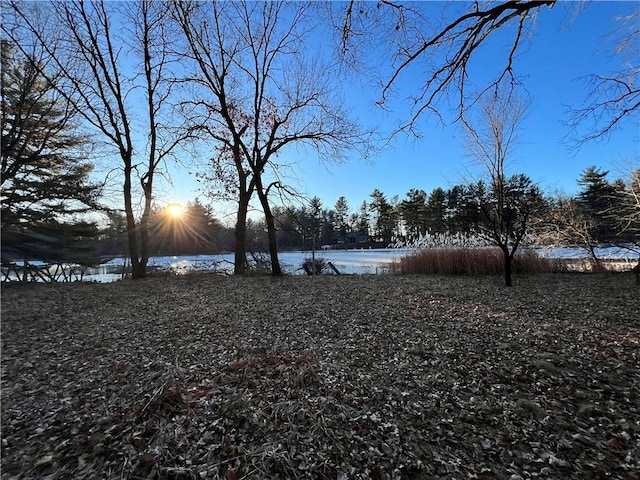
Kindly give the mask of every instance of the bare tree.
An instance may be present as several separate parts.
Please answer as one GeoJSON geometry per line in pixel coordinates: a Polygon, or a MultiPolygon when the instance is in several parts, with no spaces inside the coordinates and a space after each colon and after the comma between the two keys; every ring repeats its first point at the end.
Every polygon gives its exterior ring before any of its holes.
{"type": "Polygon", "coordinates": [[[511,91],[507,95],[501,96],[498,90],[477,104],[478,115],[473,124],[467,119],[463,119],[467,140],[467,151],[469,156],[481,165],[484,179],[470,186],[471,195],[478,204],[482,217],[478,226],[482,234],[503,251],[505,286],[512,286],[512,264],[515,254],[526,234],[532,217],[540,206],[541,195],[537,186],[525,175],[506,176],[507,163],[517,142],[517,134],[526,110],[527,103],[511,91]]]}
{"type": "Polygon", "coordinates": [[[615,194],[619,207],[613,211],[608,212],[618,224],[620,239],[620,246],[629,250],[639,256],[639,260],[634,269],[636,273],[636,283],[640,285],[640,170],[638,164],[630,161],[626,166],[625,177],[622,181],[614,183],[616,190],[615,194]]]}
{"type": "Polygon", "coordinates": [[[574,198],[558,195],[550,201],[543,220],[536,232],[536,241],[541,244],[556,247],[572,246],[584,250],[588,256],[593,270],[603,270],[602,260],[598,255],[597,248],[603,245],[615,245],[636,254],[640,254],[640,201],[640,171],[630,162],[624,172],[626,179],[613,182],[606,181],[607,170],[603,172],[593,167],[588,167],[577,182],[585,188],[574,198]]]}
{"type": "Polygon", "coordinates": [[[195,127],[206,130],[216,144],[217,162],[230,160],[234,167],[238,206],[236,229],[235,274],[244,272],[246,219],[249,202],[255,190],[265,216],[273,275],[281,274],[278,258],[275,224],[269,198],[270,191],[284,186],[277,157],[288,147],[295,145],[310,148],[324,160],[340,160],[345,151],[361,143],[361,134],[357,126],[349,120],[342,101],[333,95],[332,71],[322,57],[311,58],[305,51],[305,37],[312,27],[313,4],[288,4],[284,2],[241,2],[219,3],[181,2],[174,4],[174,13],[184,32],[190,57],[197,73],[192,80],[203,88],[194,106],[199,108],[206,120],[195,127]]]}
{"type": "Polygon", "coordinates": [[[153,186],[157,171],[183,139],[188,136],[188,132],[172,129],[166,117],[167,111],[171,107],[170,102],[172,91],[171,75],[169,71],[170,59],[170,46],[172,42],[171,25],[168,11],[163,3],[145,0],[134,4],[127,14],[134,28],[134,35],[130,45],[142,60],[140,66],[144,72],[142,76],[143,81],[142,88],[146,103],[146,127],[147,139],[145,152],[147,157],[143,172],[138,176],[144,196],[144,206],[140,221],[141,245],[140,249],[139,276],[144,276],[149,254],[149,226],[153,197],[153,186]]]}
{"type": "Polygon", "coordinates": [[[629,164],[628,168],[627,177],[626,188],[621,189],[621,194],[626,196],[626,202],[628,206],[625,210],[625,214],[623,218],[623,231],[631,228],[635,225],[636,229],[640,228],[640,167],[638,167],[636,162],[636,167],[634,168],[633,164],[629,164]]]}
{"type": "Polygon", "coordinates": [[[53,48],[44,32],[20,3],[12,2],[12,8],[36,42],[43,46],[50,61],[62,77],[54,84],[80,114],[88,127],[99,134],[120,158],[123,177],[123,196],[127,227],[129,250],[134,278],[144,278],[149,255],[148,246],[149,237],[148,222],[153,194],[153,183],[159,166],[170,154],[177,144],[176,137],[163,137],[161,113],[167,106],[170,90],[165,81],[167,64],[166,47],[169,40],[164,29],[167,12],[163,4],[145,1],[134,4],[70,1],[47,4],[47,16],[54,22],[61,41],[53,48]],[[133,180],[139,179],[144,199],[144,205],[139,225],[135,213],[133,180]],[[140,125],[137,121],[139,113],[146,111],[146,119],[140,125]],[[122,25],[133,25],[134,36],[122,25]],[[126,56],[124,46],[128,46],[133,55],[126,56]],[[145,145],[135,143],[146,137],[145,145]]]}
{"type": "Polygon", "coordinates": [[[583,249],[587,254],[594,270],[602,269],[602,263],[597,253],[598,241],[594,234],[596,227],[596,222],[586,214],[584,210],[575,199],[559,196],[550,203],[549,208],[545,213],[545,219],[536,233],[536,240],[539,244],[555,247],[564,247],[569,246],[583,249]]]}
{"type": "MultiPolygon", "coordinates": [[[[635,238],[635,244],[636,252],[640,252],[640,230],[640,168],[636,168],[633,172],[630,177],[627,190],[628,202],[630,206],[627,221],[628,228],[633,230],[636,233],[635,238]]],[[[636,284],[640,284],[640,257],[635,267],[636,279],[636,284]]]]}

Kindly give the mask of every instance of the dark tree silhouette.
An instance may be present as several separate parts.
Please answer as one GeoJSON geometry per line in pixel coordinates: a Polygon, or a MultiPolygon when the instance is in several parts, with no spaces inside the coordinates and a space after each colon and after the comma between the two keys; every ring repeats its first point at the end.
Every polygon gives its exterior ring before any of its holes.
{"type": "MultiPolygon", "coordinates": [[[[47,15],[48,24],[43,26],[36,22],[37,16],[25,4],[11,1],[11,11],[21,24],[19,30],[3,30],[10,36],[27,31],[31,41],[40,45],[60,78],[54,84],[58,92],[73,106],[90,130],[98,133],[119,158],[123,179],[123,197],[127,228],[129,254],[134,278],[145,277],[149,253],[148,223],[153,195],[153,185],[159,167],[169,156],[180,140],[162,126],[162,114],[171,95],[167,79],[167,44],[171,41],[166,30],[167,10],[163,4],[154,2],[118,3],[70,1],[62,3],[45,3],[41,15],[47,15]],[[145,197],[141,219],[137,222],[134,200],[136,178],[145,197]],[[139,137],[146,138],[148,145],[135,145],[139,137]],[[140,113],[147,123],[141,127],[137,122],[140,113]],[[59,36],[53,44],[49,35],[52,31],[59,36]],[[130,57],[125,56],[123,45],[127,45],[130,57]],[[138,59],[138,71],[130,70],[138,59]],[[133,93],[140,91],[141,97],[133,93]]],[[[48,70],[41,69],[39,73],[50,81],[48,70]]],[[[20,43],[22,49],[27,43],[20,43]]]]}
{"type": "Polygon", "coordinates": [[[518,82],[513,67],[514,59],[528,30],[540,11],[555,4],[556,0],[514,0],[495,2],[468,2],[466,11],[438,26],[423,10],[423,6],[385,1],[378,4],[376,10],[385,10],[380,16],[383,27],[366,20],[371,16],[371,7],[364,2],[352,0],[348,3],[341,22],[341,40],[343,52],[349,52],[353,47],[352,43],[360,41],[368,28],[378,37],[385,36],[385,27],[392,31],[387,36],[393,47],[392,75],[382,82],[382,104],[386,103],[403,74],[418,62],[423,73],[418,92],[410,98],[411,110],[409,119],[398,129],[414,131],[418,119],[428,110],[439,115],[439,103],[453,92],[457,97],[459,119],[463,116],[467,108],[475,103],[481,94],[502,84],[518,82]],[[467,84],[470,64],[482,47],[498,34],[506,33],[509,37],[510,47],[501,67],[496,69],[494,78],[482,87],[480,92],[468,92],[467,84]]]}
{"type": "Polygon", "coordinates": [[[275,219],[269,199],[270,192],[284,186],[278,156],[286,148],[294,144],[312,149],[323,159],[333,161],[341,159],[345,151],[357,147],[362,137],[359,127],[351,121],[340,99],[334,95],[334,78],[330,66],[309,57],[305,51],[304,39],[313,13],[311,4],[288,4],[281,2],[235,2],[206,4],[186,1],[173,4],[173,11],[186,37],[188,54],[197,72],[192,80],[203,88],[193,114],[197,128],[203,127],[217,143],[216,163],[231,163],[231,168],[220,168],[232,174],[231,184],[237,193],[238,209],[236,228],[235,273],[244,273],[246,252],[244,235],[249,202],[255,190],[265,216],[273,275],[281,274],[278,256],[275,219]]]}
{"type": "Polygon", "coordinates": [[[2,255],[4,261],[23,259],[94,262],[89,247],[82,242],[96,236],[98,232],[94,223],[72,221],[70,217],[98,207],[99,185],[91,182],[89,176],[94,166],[81,158],[87,139],[74,132],[74,109],[64,98],[57,94],[56,86],[39,72],[44,66],[40,49],[36,47],[26,56],[7,40],[2,40],[1,102],[2,106],[1,119],[1,183],[2,255]],[[76,247],[76,253],[71,250],[72,245],[76,247]]]}

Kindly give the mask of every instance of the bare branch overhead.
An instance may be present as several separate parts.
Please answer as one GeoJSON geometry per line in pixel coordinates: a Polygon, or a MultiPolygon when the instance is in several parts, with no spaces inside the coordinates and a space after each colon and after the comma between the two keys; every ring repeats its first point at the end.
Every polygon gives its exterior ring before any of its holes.
{"type": "Polygon", "coordinates": [[[594,73],[586,78],[587,92],[584,104],[580,107],[573,107],[570,111],[570,118],[567,124],[571,130],[569,136],[573,144],[578,147],[585,142],[594,140],[607,139],[614,130],[621,127],[628,119],[636,128],[640,128],[640,45],[640,3],[635,12],[631,15],[617,19],[619,27],[611,40],[615,43],[613,50],[608,54],[617,59],[619,66],[617,70],[605,73],[594,73]]]}

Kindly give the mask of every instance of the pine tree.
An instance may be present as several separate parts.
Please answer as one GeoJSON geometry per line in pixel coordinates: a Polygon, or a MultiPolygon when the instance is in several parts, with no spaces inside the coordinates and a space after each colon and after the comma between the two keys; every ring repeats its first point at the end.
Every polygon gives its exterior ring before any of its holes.
{"type": "Polygon", "coordinates": [[[592,237],[598,242],[608,242],[615,238],[617,229],[615,216],[617,211],[622,207],[622,200],[617,192],[616,186],[607,181],[608,171],[602,171],[594,166],[589,166],[581,175],[577,182],[582,188],[577,198],[578,204],[586,218],[590,220],[593,224],[592,237]]]}
{"type": "Polygon", "coordinates": [[[338,198],[334,207],[335,213],[335,230],[338,235],[338,239],[343,242],[345,242],[349,228],[349,206],[346,197],[342,196],[338,198]]]}
{"type": "Polygon", "coordinates": [[[480,213],[477,198],[477,194],[466,185],[456,185],[444,192],[445,200],[445,222],[446,230],[452,233],[459,233],[468,234],[472,232],[479,221],[480,217],[480,213]]]}
{"type": "Polygon", "coordinates": [[[423,190],[411,189],[407,194],[405,199],[400,203],[399,208],[403,220],[404,220],[409,238],[414,239],[420,235],[426,233],[428,220],[427,215],[427,193],[423,190]]]}
{"type": "Polygon", "coordinates": [[[1,128],[1,188],[3,261],[19,258],[59,261],[64,260],[87,261],[88,248],[81,244],[98,234],[95,224],[70,221],[74,215],[88,211],[97,205],[98,186],[90,183],[88,177],[93,167],[90,163],[77,160],[75,156],[86,140],[72,132],[71,120],[73,113],[68,104],[56,97],[54,87],[41,76],[33,60],[17,57],[11,44],[3,39],[1,46],[2,52],[1,95],[2,103],[1,128]]]}
{"type": "Polygon", "coordinates": [[[368,240],[370,236],[370,208],[366,201],[363,201],[360,207],[358,215],[358,219],[356,224],[356,228],[357,232],[368,240]]]}
{"type": "Polygon", "coordinates": [[[437,186],[430,194],[426,204],[428,228],[432,233],[446,233],[446,195],[443,189],[437,186]]]}
{"type": "Polygon", "coordinates": [[[387,199],[387,198],[379,189],[374,189],[370,195],[371,201],[369,207],[376,214],[375,223],[375,236],[377,237],[376,241],[382,242],[385,246],[391,242],[395,225],[396,217],[394,209],[387,199]]]}

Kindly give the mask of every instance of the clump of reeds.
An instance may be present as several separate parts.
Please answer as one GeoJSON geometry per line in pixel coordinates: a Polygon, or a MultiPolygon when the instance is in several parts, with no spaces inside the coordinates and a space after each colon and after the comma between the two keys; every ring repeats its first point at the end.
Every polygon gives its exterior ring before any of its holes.
{"type": "MultiPolygon", "coordinates": [[[[497,248],[447,248],[445,249],[425,249],[404,257],[392,264],[390,269],[392,273],[411,274],[467,275],[471,276],[480,275],[497,275],[504,272],[504,259],[502,251],[497,248]]],[[[512,273],[525,274],[561,272],[566,271],[566,267],[561,260],[542,256],[531,250],[524,250],[515,256],[512,265],[512,273]]]]}
{"type": "Polygon", "coordinates": [[[541,255],[534,250],[527,249],[523,249],[515,255],[513,262],[513,273],[529,274],[552,273],[562,273],[568,271],[567,264],[562,258],[552,258],[541,255]]]}

